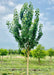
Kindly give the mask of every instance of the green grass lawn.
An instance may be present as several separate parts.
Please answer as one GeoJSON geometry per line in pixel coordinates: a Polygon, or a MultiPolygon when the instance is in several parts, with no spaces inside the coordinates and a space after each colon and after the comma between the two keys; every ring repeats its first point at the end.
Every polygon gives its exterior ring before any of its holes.
{"type": "MultiPolygon", "coordinates": [[[[11,59],[10,56],[6,56],[6,58],[4,55],[2,63],[1,61],[1,56],[0,59],[0,75],[22,75],[26,75],[26,67],[27,63],[26,65],[26,59],[24,57],[15,55],[11,55],[11,59]],[[6,73],[7,74],[5,74],[5,73],[6,73]]],[[[53,57],[51,62],[50,63],[50,59],[51,58],[47,57],[43,59],[41,59],[41,63],[39,64],[37,59],[35,58],[29,58],[29,75],[54,75],[54,57],[53,57]]]]}

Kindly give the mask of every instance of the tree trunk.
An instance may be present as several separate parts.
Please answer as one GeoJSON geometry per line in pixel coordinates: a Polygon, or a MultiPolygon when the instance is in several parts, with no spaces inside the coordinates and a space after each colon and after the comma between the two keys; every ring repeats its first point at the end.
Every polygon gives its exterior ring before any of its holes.
{"type": "Polygon", "coordinates": [[[3,55],[1,58],[1,65],[3,61],[3,55]]]}
{"type": "Polygon", "coordinates": [[[50,64],[52,61],[52,57],[50,55],[50,64]]]}
{"type": "Polygon", "coordinates": [[[40,58],[38,58],[38,61],[40,65],[40,58]]]}
{"type": "Polygon", "coordinates": [[[27,53],[27,75],[29,75],[29,50],[27,53]]]}
{"type": "Polygon", "coordinates": [[[3,55],[2,57],[2,62],[3,60],[3,55]]]}

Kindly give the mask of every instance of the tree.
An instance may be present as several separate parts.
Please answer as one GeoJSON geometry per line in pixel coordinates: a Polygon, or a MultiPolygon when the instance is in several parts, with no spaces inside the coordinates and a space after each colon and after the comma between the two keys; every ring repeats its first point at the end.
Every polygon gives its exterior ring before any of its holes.
{"type": "Polygon", "coordinates": [[[10,55],[13,54],[13,49],[10,49],[8,50],[10,55]]]}
{"type": "Polygon", "coordinates": [[[42,24],[39,24],[39,9],[36,9],[35,12],[35,18],[33,23],[32,19],[33,21],[33,12],[34,12],[32,3],[30,1],[30,4],[26,3],[25,2],[21,9],[20,13],[20,17],[18,14],[17,10],[15,8],[14,12],[13,21],[11,22],[7,21],[7,23],[9,30],[13,35],[21,48],[25,48],[27,53],[27,75],[30,73],[28,72],[29,70],[28,66],[29,68],[29,53],[31,49],[32,48],[37,45],[39,40],[41,37],[43,33],[42,32],[42,24]],[[21,22],[19,20],[20,18],[21,22]],[[38,34],[38,35],[37,36],[37,34],[38,34]]]}
{"type": "Polygon", "coordinates": [[[46,56],[46,55],[43,45],[42,47],[40,43],[35,50],[33,52],[33,56],[37,58],[38,58],[38,61],[40,65],[40,58],[42,58],[46,56]]]}
{"type": "Polygon", "coordinates": [[[51,48],[47,50],[48,52],[48,56],[50,56],[50,60],[51,62],[52,56],[54,56],[54,50],[51,48]]]}
{"type": "Polygon", "coordinates": [[[2,57],[2,62],[3,60],[3,56],[6,56],[8,54],[8,50],[6,49],[1,48],[0,50],[0,54],[2,57]]]}

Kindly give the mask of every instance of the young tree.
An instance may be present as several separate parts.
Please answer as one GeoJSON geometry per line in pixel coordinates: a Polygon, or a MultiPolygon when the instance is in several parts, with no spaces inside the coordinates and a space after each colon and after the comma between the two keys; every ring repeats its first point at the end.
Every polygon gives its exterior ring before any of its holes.
{"type": "Polygon", "coordinates": [[[15,50],[12,49],[7,50],[9,51],[9,55],[13,54],[13,51],[15,50]]]}
{"type": "Polygon", "coordinates": [[[46,55],[43,45],[42,47],[40,43],[35,50],[33,52],[33,56],[38,58],[38,61],[40,65],[40,58],[42,58],[46,56],[46,55]]]}
{"type": "Polygon", "coordinates": [[[18,54],[18,50],[17,49],[13,51],[15,52],[12,54],[18,54]]]}
{"type": "Polygon", "coordinates": [[[47,50],[48,54],[49,57],[50,55],[50,61],[52,61],[52,56],[54,56],[54,50],[51,48],[47,50]]]}
{"type": "Polygon", "coordinates": [[[13,21],[10,23],[8,20],[7,23],[8,27],[10,32],[12,33],[16,40],[19,44],[19,45],[21,48],[25,48],[27,53],[27,75],[29,74],[28,70],[29,72],[28,66],[29,68],[29,53],[31,49],[32,48],[38,44],[38,42],[42,35],[42,24],[39,24],[39,9],[36,9],[35,12],[35,18],[33,23],[32,19],[33,21],[33,14],[34,10],[33,12],[33,7],[32,3],[28,4],[29,3],[24,3],[24,4],[21,9],[20,13],[20,17],[18,14],[17,10],[15,8],[14,12],[13,21]],[[21,22],[19,20],[20,18],[21,22]],[[37,32],[38,32],[38,33],[37,34],[37,32]]]}
{"type": "Polygon", "coordinates": [[[3,60],[3,56],[6,56],[8,54],[8,50],[6,49],[1,48],[0,50],[0,54],[2,57],[2,62],[3,60]]]}

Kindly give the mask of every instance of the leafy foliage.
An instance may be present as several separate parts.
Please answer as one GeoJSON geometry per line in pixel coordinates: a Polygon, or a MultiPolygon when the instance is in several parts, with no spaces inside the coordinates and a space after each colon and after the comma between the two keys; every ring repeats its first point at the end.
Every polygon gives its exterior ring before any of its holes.
{"type": "Polygon", "coordinates": [[[1,47],[0,51],[0,55],[3,56],[7,55],[8,53],[7,49],[2,49],[1,47]]]}
{"type": "Polygon", "coordinates": [[[10,23],[8,20],[7,23],[8,27],[10,32],[12,33],[16,40],[19,44],[20,47],[23,48],[28,49],[29,50],[38,44],[38,42],[41,37],[43,33],[42,32],[42,24],[39,25],[39,9],[36,9],[35,12],[35,17],[34,22],[32,22],[33,16],[33,11],[34,13],[33,8],[33,7],[32,3],[28,4],[29,3],[24,3],[23,8],[22,6],[20,13],[20,17],[16,9],[14,11],[13,21],[10,23]],[[21,24],[20,21],[19,20],[21,20],[21,24]],[[38,36],[37,34],[38,32],[38,36]],[[29,49],[28,48],[29,46],[29,49]]]}
{"type": "Polygon", "coordinates": [[[44,48],[44,47],[39,44],[35,50],[33,52],[34,57],[41,58],[45,57],[46,55],[44,48]]]}
{"type": "Polygon", "coordinates": [[[9,51],[9,54],[13,54],[14,52],[14,50],[12,49],[7,50],[9,51]]]}
{"type": "Polygon", "coordinates": [[[42,58],[46,56],[46,51],[45,53],[44,47],[39,44],[35,50],[33,52],[33,56],[37,58],[38,58],[38,62],[40,63],[40,58],[42,58]]]}
{"type": "Polygon", "coordinates": [[[20,51],[22,52],[21,53],[22,55],[27,57],[27,53],[25,49],[24,49],[20,51]]]}
{"type": "Polygon", "coordinates": [[[48,51],[48,55],[51,57],[54,56],[54,50],[51,48],[46,51],[48,51]]]}
{"type": "Polygon", "coordinates": [[[18,54],[21,54],[21,49],[19,48],[18,50],[18,54]]]}
{"type": "Polygon", "coordinates": [[[32,57],[33,57],[33,51],[35,50],[31,50],[29,56],[32,57]]]}

